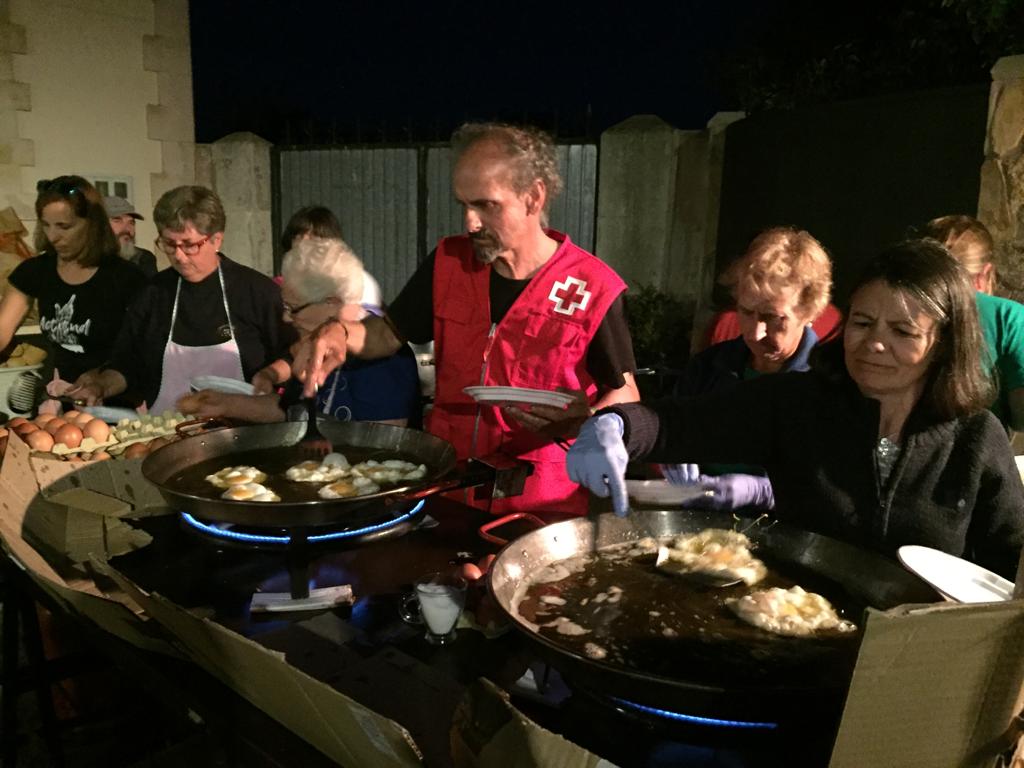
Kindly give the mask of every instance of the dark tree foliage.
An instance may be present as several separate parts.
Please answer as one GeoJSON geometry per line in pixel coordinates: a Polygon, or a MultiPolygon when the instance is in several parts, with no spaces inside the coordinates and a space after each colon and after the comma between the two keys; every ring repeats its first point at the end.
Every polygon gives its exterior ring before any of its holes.
{"type": "Polygon", "coordinates": [[[987,82],[991,65],[1001,56],[1024,52],[1024,0],[845,0],[824,3],[814,0],[795,0],[781,4],[764,4],[744,20],[735,45],[722,62],[723,84],[743,110],[751,113],[909,90],[987,82]]]}

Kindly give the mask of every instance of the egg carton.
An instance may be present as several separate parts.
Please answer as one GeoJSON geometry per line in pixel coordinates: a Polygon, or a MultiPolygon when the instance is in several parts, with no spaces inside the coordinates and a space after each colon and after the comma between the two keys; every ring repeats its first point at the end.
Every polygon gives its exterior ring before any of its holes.
{"type": "Polygon", "coordinates": [[[118,454],[134,443],[147,442],[156,438],[175,436],[177,426],[190,420],[180,413],[167,411],[158,416],[147,414],[140,414],[136,417],[122,419],[112,428],[111,433],[114,442],[109,452],[113,454],[118,454]]]}
{"type": "Polygon", "coordinates": [[[63,443],[55,443],[53,447],[49,452],[57,456],[63,456],[75,454],[93,453],[100,450],[105,450],[118,444],[116,440],[112,439],[102,442],[98,442],[93,438],[89,437],[85,437],[79,446],[73,449],[68,447],[63,443]]]}

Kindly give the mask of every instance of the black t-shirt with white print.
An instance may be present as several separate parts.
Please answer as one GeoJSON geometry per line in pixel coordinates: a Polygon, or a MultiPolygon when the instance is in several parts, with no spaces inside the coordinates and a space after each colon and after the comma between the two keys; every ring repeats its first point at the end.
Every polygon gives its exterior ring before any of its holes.
{"type": "Polygon", "coordinates": [[[83,283],[74,286],[61,279],[57,271],[57,254],[47,251],[18,265],[8,278],[11,285],[28,296],[37,300],[40,318],[40,329],[50,348],[47,360],[47,371],[57,368],[62,379],[73,382],[83,373],[106,363],[123,321],[128,303],[143,287],[147,279],[136,266],[113,254],[102,257],[94,276],[83,283]]]}

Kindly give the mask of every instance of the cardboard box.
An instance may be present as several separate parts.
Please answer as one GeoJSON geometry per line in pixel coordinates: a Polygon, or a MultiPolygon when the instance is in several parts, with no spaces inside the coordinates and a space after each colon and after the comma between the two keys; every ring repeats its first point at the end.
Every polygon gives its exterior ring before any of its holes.
{"type": "Polygon", "coordinates": [[[141,460],[105,461],[73,464],[32,453],[24,442],[15,437],[10,440],[0,470],[0,489],[19,501],[19,509],[10,509],[9,524],[17,528],[20,537],[46,552],[68,558],[74,563],[84,563],[94,556],[103,560],[147,545],[152,540],[149,535],[130,526],[122,518],[167,512],[159,493],[141,476],[141,460]]]}

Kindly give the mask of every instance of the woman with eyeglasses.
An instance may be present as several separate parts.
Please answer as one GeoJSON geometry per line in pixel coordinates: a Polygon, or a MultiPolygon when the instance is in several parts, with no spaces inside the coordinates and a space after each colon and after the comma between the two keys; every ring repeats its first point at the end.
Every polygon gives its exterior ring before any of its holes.
{"type": "Polygon", "coordinates": [[[90,182],[78,176],[62,176],[51,181],[40,181],[35,206],[37,217],[35,244],[40,255],[20,263],[9,276],[9,285],[0,303],[0,350],[8,345],[34,300],[38,302],[41,331],[49,347],[43,379],[49,380],[55,368],[63,380],[73,381],[83,373],[108,361],[113,341],[121,327],[127,305],[143,288],[145,277],[135,266],[121,259],[101,198],[90,182]]]}
{"type": "MultiPolygon", "coordinates": [[[[369,313],[362,303],[365,273],[360,260],[341,239],[300,238],[284,257],[282,265],[284,318],[304,337],[325,322],[335,320],[358,322],[369,313]]],[[[317,393],[317,409],[325,415],[343,421],[375,421],[403,426],[419,424],[420,392],[416,360],[407,344],[393,356],[375,360],[351,360],[331,373],[317,393]]],[[[291,380],[281,399],[273,392],[253,396],[216,392],[208,390],[185,396],[177,403],[182,412],[203,418],[225,417],[254,422],[284,421],[288,407],[301,397],[301,384],[291,380]]],[[[270,370],[275,385],[286,383],[270,370]]],[[[284,377],[290,377],[290,365],[283,362],[284,377]]]]}
{"type": "Polygon", "coordinates": [[[272,279],[221,254],[226,218],[221,201],[213,191],[199,186],[182,186],[166,192],[157,203],[153,215],[159,234],[155,245],[167,255],[173,268],[157,274],[136,301],[131,304],[107,366],[83,375],[71,395],[90,404],[130,391],[156,414],[175,409],[178,399],[190,391],[191,379],[204,374],[248,382],[259,369],[280,356],[297,337],[283,322],[280,290],[272,279]]]}

